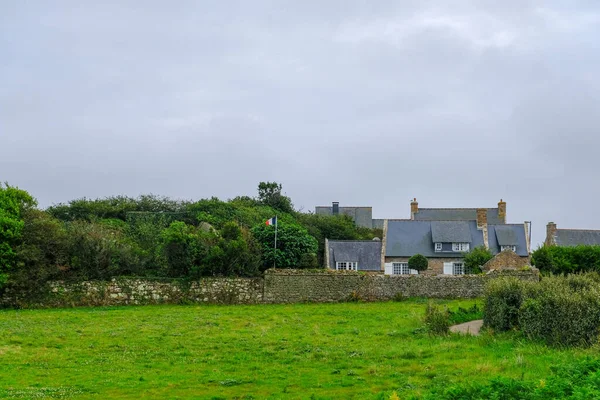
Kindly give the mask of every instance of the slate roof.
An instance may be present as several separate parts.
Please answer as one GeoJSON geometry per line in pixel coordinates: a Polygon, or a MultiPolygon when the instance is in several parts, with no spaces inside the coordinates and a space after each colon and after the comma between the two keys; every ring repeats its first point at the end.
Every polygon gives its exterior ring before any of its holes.
{"type": "Polygon", "coordinates": [[[381,270],[381,254],[382,242],[373,240],[328,240],[329,246],[330,268],[335,269],[336,262],[358,261],[358,270],[367,271],[377,271],[381,270]]]}
{"type": "Polygon", "coordinates": [[[527,243],[527,237],[524,224],[502,224],[500,225],[488,225],[488,243],[490,251],[494,254],[500,253],[502,245],[515,245],[517,250],[516,254],[524,257],[528,256],[527,243]]]}
{"type": "MultiPolygon", "coordinates": [[[[477,208],[419,208],[418,212],[414,214],[414,220],[427,221],[464,221],[477,220],[477,208]]],[[[504,222],[498,217],[498,208],[487,208],[487,220],[488,224],[503,224],[504,222]]]]}
{"type": "Polygon", "coordinates": [[[416,254],[421,254],[426,257],[437,258],[441,257],[446,258],[452,257],[461,258],[464,254],[457,252],[435,252],[434,248],[433,231],[442,236],[450,242],[468,242],[472,248],[480,246],[484,244],[482,231],[478,230],[476,221],[428,221],[406,220],[389,220],[388,225],[386,241],[386,257],[409,257],[416,254]],[[454,232],[456,235],[456,240],[450,235],[454,232]]]}
{"type": "Polygon", "coordinates": [[[472,240],[468,221],[432,221],[431,223],[432,241],[440,243],[459,242],[470,243],[472,240]]]}
{"type": "Polygon", "coordinates": [[[592,245],[600,245],[600,230],[586,230],[564,229],[557,229],[555,237],[555,243],[560,246],[592,245]]]}

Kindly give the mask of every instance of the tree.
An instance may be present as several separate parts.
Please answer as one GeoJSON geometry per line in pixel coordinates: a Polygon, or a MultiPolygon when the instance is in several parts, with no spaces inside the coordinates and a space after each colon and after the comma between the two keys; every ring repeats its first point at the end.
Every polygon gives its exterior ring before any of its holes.
{"type": "Polygon", "coordinates": [[[464,265],[466,270],[473,272],[481,272],[481,267],[490,260],[494,257],[490,250],[482,246],[478,246],[480,247],[476,247],[469,252],[465,254],[463,259],[464,265]]]}
{"type": "Polygon", "coordinates": [[[0,182],[0,288],[8,281],[10,271],[16,267],[17,261],[15,248],[22,243],[22,234],[24,226],[23,213],[28,210],[36,207],[36,201],[25,191],[11,186],[6,183],[3,186],[0,182]]]}
{"type": "Polygon", "coordinates": [[[252,229],[252,233],[256,239],[262,246],[262,257],[263,269],[271,268],[275,264],[277,268],[301,268],[315,265],[316,255],[318,247],[317,240],[309,234],[307,230],[300,225],[285,223],[279,223],[277,230],[277,249],[274,248],[275,232],[275,226],[258,225],[252,229]]]}
{"type": "Polygon", "coordinates": [[[426,257],[420,254],[415,254],[408,259],[408,265],[410,269],[413,269],[419,271],[419,272],[424,271],[428,268],[428,261],[426,257]]]}
{"type": "Polygon", "coordinates": [[[282,185],[275,182],[260,182],[258,186],[258,200],[263,204],[271,207],[277,210],[287,213],[293,213],[293,206],[290,198],[282,194],[282,185]]]}

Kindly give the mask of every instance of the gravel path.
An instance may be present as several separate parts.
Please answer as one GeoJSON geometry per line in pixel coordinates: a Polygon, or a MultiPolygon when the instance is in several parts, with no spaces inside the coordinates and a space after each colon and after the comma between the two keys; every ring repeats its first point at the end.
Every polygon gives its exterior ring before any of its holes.
{"type": "Polygon", "coordinates": [[[451,332],[455,332],[468,334],[475,335],[479,335],[480,330],[483,324],[483,320],[476,320],[460,324],[449,327],[451,332]]]}

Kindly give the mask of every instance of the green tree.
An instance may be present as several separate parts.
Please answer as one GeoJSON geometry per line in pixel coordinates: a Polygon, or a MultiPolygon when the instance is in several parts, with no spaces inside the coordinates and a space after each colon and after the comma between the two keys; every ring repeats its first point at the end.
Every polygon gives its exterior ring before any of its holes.
{"type": "MultiPolygon", "coordinates": [[[[262,246],[262,268],[265,269],[271,268],[275,264],[277,268],[299,268],[306,267],[309,259],[316,260],[316,254],[318,247],[317,240],[309,234],[307,230],[300,225],[280,222],[277,228],[277,248],[274,248],[275,234],[275,226],[257,225],[252,229],[252,233],[256,239],[262,246]]],[[[309,263],[314,265],[314,260],[309,263]]]]}
{"type": "Polygon", "coordinates": [[[490,250],[482,246],[473,248],[470,252],[465,253],[463,261],[466,270],[474,273],[481,272],[481,267],[490,260],[494,257],[490,250]]]}
{"type": "Polygon", "coordinates": [[[419,271],[419,272],[427,270],[428,266],[428,261],[426,257],[420,254],[415,254],[408,259],[408,265],[410,269],[413,269],[419,271]]]}
{"type": "Polygon", "coordinates": [[[292,213],[294,212],[292,203],[290,198],[282,194],[282,185],[275,182],[260,182],[258,186],[258,198],[259,202],[280,211],[287,213],[292,213]]]}
{"type": "Polygon", "coordinates": [[[3,186],[0,182],[0,288],[7,282],[10,273],[16,266],[17,262],[16,247],[22,243],[22,234],[24,226],[23,213],[28,210],[36,207],[36,201],[25,191],[11,186],[6,183],[3,186]]]}

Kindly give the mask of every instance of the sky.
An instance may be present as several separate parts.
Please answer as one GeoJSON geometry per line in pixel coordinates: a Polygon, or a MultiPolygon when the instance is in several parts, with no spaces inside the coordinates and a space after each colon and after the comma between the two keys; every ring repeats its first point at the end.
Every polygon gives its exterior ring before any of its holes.
{"type": "Polygon", "coordinates": [[[151,1],[8,0],[0,2],[0,180],[29,191],[43,207],[75,199],[151,193],[181,199],[254,195],[259,181],[279,181],[297,209],[309,211],[337,200],[341,206],[372,206],[374,218],[409,218],[411,198],[417,198],[421,207],[495,207],[501,198],[507,202],[508,222],[532,221],[534,247],[544,239],[546,222],[555,221],[559,228],[600,229],[598,170],[600,138],[600,2],[588,1],[344,1],[151,1]]]}

